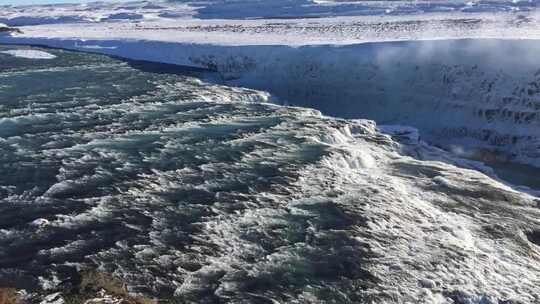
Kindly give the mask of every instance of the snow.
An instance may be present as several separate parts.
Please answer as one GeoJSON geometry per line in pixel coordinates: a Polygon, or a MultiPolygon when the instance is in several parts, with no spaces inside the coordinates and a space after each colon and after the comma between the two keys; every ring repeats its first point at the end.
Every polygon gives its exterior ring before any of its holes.
{"type": "Polygon", "coordinates": [[[56,58],[56,56],[52,54],[43,51],[33,50],[6,50],[8,51],[4,51],[0,52],[1,54],[5,54],[20,58],[31,59],[52,59],[56,58]]]}
{"type": "Polygon", "coordinates": [[[105,43],[119,43],[130,41],[204,45],[208,44],[236,46],[257,45],[279,45],[298,46],[327,44],[336,45],[346,45],[378,41],[484,38],[536,39],[540,37],[538,13],[535,2],[492,1],[474,12],[467,12],[468,3],[459,1],[439,1],[433,2],[413,1],[359,1],[345,2],[300,0],[249,1],[161,2],[157,5],[151,2],[72,4],[49,6],[4,7],[0,12],[0,21],[10,26],[20,26],[24,33],[14,34],[12,38],[3,37],[0,42],[32,42],[57,45],[60,39],[69,47],[68,41],[96,40],[105,43]],[[47,39],[56,41],[48,43],[47,39]]]}
{"type": "MultiPolygon", "coordinates": [[[[129,40],[161,42],[184,44],[210,44],[235,46],[256,45],[285,45],[296,46],[330,44],[335,45],[346,45],[371,42],[406,40],[458,39],[469,38],[538,39],[540,35],[538,18],[532,16],[528,22],[520,22],[519,14],[458,13],[445,15],[432,13],[419,16],[404,15],[400,16],[359,16],[312,19],[297,19],[275,20],[271,19],[245,20],[218,20],[152,18],[141,20],[115,20],[87,23],[49,24],[19,27],[25,34],[18,34],[12,38],[49,38],[57,40],[74,40],[79,39],[109,41],[125,41],[129,40]]],[[[526,15],[536,16],[534,12],[526,15]]],[[[47,18],[57,18],[53,15],[47,18]]]]}
{"type": "Polygon", "coordinates": [[[145,20],[160,18],[193,18],[206,20],[217,19],[260,19],[264,18],[276,20],[308,18],[313,20],[325,17],[348,16],[394,16],[433,13],[473,13],[477,12],[504,13],[521,12],[525,13],[535,10],[537,5],[537,0],[523,1],[514,1],[498,0],[486,2],[471,3],[467,1],[458,0],[434,1],[329,1],[303,0],[236,0],[232,1],[143,1],[124,3],[112,2],[102,2],[79,4],[20,6],[4,6],[0,14],[0,20],[10,25],[22,25],[23,20],[31,21],[31,24],[42,24],[63,23],[68,20],[79,22],[97,22],[108,19],[111,15],[124,14],[135,14],[143,16],[145,20]],[[31,19],[21,19],[25,17],[31,17],[31,19]]]}

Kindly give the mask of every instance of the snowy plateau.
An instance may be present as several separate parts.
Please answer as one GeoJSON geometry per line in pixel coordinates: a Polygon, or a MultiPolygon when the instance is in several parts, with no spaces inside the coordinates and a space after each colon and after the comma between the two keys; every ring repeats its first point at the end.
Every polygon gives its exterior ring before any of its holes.
{"type": "MultiPolygon", "coordinates": [[[[0,286],[16,287],[22,299],[44,303],[67,303],[64,267],[87,268],[86,259],[125,282],[129,294],[178,303],[442,303],[467,304],[540,303],[540,12],[537,0],[423,1],[212,0],[204,1],[151,1],[15,6],[0,6],[0,31],[0,56],[0,63],[16,59],[39,62],[39,69],[0,71],[0,111],[0,155],[1,167],[0,210],[69,202],[81,207],[66,213],[27,216],[24,223],[0,224],[0,286]],[[140,61],[179,66],[214,76],[182,80],[182,87],[166,76],[151,91],[115,104],[93,103],[73,92],[72,98],[49,109],[51,101],[41,95],[41,81],[31,88],[19,86],[35,104],[45,104],[30,116],[31,103],[13,106],[8,99],[23,96],[9,91],[13,79],[44,70],[68,74],[69,65],[53,68],[48,65],[66,56],[75,61],[79,53],[96,55],[85,61],[112,82],[124,79],[137,88],[140,75],[130,67],[140,61]],[[53,182],[30,186],[9,174],[25,172],[29,160],[43,162],[50,169],[56,156],[60,165],[47,175],[53,182]],[[23,283],[27,271],[8,255],[40,247],[29,259],[44,273],[23,283]],[[112,232],[101,232],[96,226],[113,227],[117,224],[138,232],[94,250],[90,248],[112,232]],[[43,240],[60,230],[73,242],[46,246],[43,240]],[[58,122],[78,128],[63,133],[54,126],[58,122]],[[175,158],[195,151],[190,164],[175,158]],[[20,239],[34,239],[36,243],[18,244],[20,239]],[[212,145],[199,151],[199,141],[212,145]],[[9,165],[16,158],[21,170],[9,165]],[[132,65],[117,63],[119,57],[132,65]],[[188,218],[190,223],[172,221],[188,218]]],[[[92,299],[90,303],[114,303],[115,293],[92,299]]],[[[92,85],[82,88],[79,82],[76,90],[98,90],[92,85]]]]}

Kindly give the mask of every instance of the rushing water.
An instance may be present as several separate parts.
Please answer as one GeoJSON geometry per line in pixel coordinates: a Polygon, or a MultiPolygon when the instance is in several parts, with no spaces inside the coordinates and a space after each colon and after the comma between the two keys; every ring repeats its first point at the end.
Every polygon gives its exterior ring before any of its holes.
{"type": "Polygon", "coordinates": [[[426,163],[399,156],[399,144],[376,132],[371,122],[331,119],[311,109],[281,107],[266,103],[269,95],[256,91],[210,84],[192,76],[208,76],[199,71],[173,70],[160,74],[164,67],[117,60],[103,56],[52,50],[42,59],[19,58],[1,51],[28,47],[0,46],[0,285],[48,293],[73,289],[84,269],[96,269],[122,279],[132,292],[195,303],[274,303],[278,301],[300,303],[359,303],[375,299],[422,299],[426,295],[417,293],[418,279],[432,273],[440,277],[441,294],[448,299],[499,298],[497,286],[519,287],[523,299],[532,299],[535,289],[534,272],[526,246],[518,232],[502,235],[499,228],[490,226],[493,222],[514,232],[534,224],[535,211],[516,212],[514,208],[528,208],[531,200],[495,186],[481,174],[438,163],[426,163]],[[491,282],[494,262],[468,249],[472,239],[486,248],[494,248],[492,258],[512,266],[511,271],[491,282]],[[402,296],[391,290],[399,280],[402,296]],[[436,268],[438,260],[446,261],[444,268],[436,268]],[[426,262],[410,263],[420,257],[426,262]],[[480,291],[469,286],[485,286],[480,291]],[[493,237],[502,238],[494,245],[493,237]]]}
{"type": "MultiPolygon", "coordinates": [[[[309,249],[294,244],[306,239],[313,213],[326,215],[318,221],[328,229],[345,225],[344,216],[330,201],[296,206],[301,212],[291,212],[288,202],[299,197],[297,182],[300,168],[322,159],[329,151],[328,145],[312,140],[326,135],[342,123],[333,122],[331,127],[316,111],[282,108],[263,103],[268,96],[262,92],[211,85],[186,75],[153,73],[134,68],[128,63],[102,56],[54,50],[46,50],[57,58],[46,60],[18,58],[0,53],[0,272],[0,285],[31,289],[54,289],[75,281],[79,270],[89,267],[112,273],[128,282],[131,290],[166,297],[174,295],[211,301],[224,296],[217,293],[215,283],[225,275],[225,268],[251,264],[284,247],[291,246],[291,264],[272,263],[258,266],[274,274],[240,281],[251,286],[234,288],[246,289],[245,299],[272,280],[280,280],[280,273],[289,267],[299,267],[284,285],[276,284],[274,290],[304,287],[310,280],[346,276],[363,276],[361,264],[340,266],[348,260],[343,249],[321,255],[315,245],[309,249]],[[297,260],[294,253],[308,250],[311,256],[297,260]],[[326,270],[309,268],[312,263],[329,266],[326,270]]],[[[227,288],[223,286],[219,293],[227,294],[227,288]]],[[[153,66],[138,66],[148,70],[153,66]]]]}

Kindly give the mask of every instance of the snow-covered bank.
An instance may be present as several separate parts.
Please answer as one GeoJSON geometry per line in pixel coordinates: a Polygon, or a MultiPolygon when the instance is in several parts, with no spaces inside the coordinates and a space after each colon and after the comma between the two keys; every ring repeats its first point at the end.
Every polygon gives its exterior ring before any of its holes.
{"type": "Polygon", "coordinates": [[[398,16],[415,14],[419,15],[428,13],[445,14],[461,13],[465,14],[484,13],[528,13],[533,11],[537,8],[538,0],[491,0],[487,1],[447,0],[428,1],[424,0],[408,1],[397,0],[389,1],[372,1],[354,0],[350,1],[334,0],[224,0],[208,0],[204,1],[196,0],[173,0],[167,1],[159,0],[149,1],[97,1],[92,3],[51,5],[4,6],[0,5],[0,22],[15,26],[24,25],[57,24],[84,22],[123,21],[140,21],[173,20],[193,18],[206,20],[225,19],[229,20],[250,19],[295,19],[308,18],[313,19],[342,16],[398,16]]]}
{"type": "Polygon", "coordinates": [[[52,59],[56,58],[56,56],[49,53],[43,51],[29,50],[8,50],[10,51],[6,51],[0,52],[1,53],[9,55],[16,57],[30,59],[52,59]]]}
{"type": "Polygon", "coordinates": [[[269,46],[240,46],[206,45],[154,41],[59,39],[49,39],[14,37],[2,37],[0,42],[35,44],[114,55],[127,58],[207,68],[218,71],[229,84],[269,91],[291,104],[316,108],[330,115],[349,118],[369,118],[385,124],[406,124],[419,128],[422,137],[434,143],[449,147],[460,153],[473,153],[469,150],[487,149],[502,153],[499,157],[510,160],[540,166],[540,135],[537,130],[540,124],[540,62],[535,58],[540,50],[540,42],[535,40],[493,40],[489,39],[370,43],[342,46],[323,45],[297,47],[273,45],[269,46]]]}

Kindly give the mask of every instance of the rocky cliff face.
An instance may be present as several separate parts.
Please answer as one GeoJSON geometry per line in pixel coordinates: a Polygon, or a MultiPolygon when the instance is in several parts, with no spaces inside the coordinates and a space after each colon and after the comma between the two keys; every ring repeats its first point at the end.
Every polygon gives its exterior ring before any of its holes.
{"type": "Polygon", "coordinates": [[[6,25],[0,23],[0,34],[3,33],[21,33],[23,32],[19,29],[13,27],[9,27],[6,25]]]}

